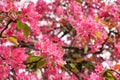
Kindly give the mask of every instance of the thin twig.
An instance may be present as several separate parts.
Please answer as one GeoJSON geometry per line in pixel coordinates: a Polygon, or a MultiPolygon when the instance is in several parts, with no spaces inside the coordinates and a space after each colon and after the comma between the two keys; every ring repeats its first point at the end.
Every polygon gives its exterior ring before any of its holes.
{"type": "Polygon", "coordinates": [[[98,54],[102,53],[104,45],[105,45],[109,38],[112,32],[111,30],[108,34],[108,36],[102,44],[102,48],[101,46],[100,51],[99,51],[94,54],[98,54]]]}
{"type": "Polygon", "coordinates": [[[0,37],[2,37],[3,32],[7,29],[10,23],[14,21],[11,20],[9,21],[8,21],[7,25],[5,27],[0,33],[0,37]]]}
{"type": "Polygon", "coordinates": [[[1,53],[0,56],[2,60],[7,60],[5,58],[1,56],[1,53]]]}
{"type": "Polygon", "coordinates": [[[116,73],[120,76],[120,73],[115,70],[111,69],[108,71],[112,71],[116,73]]]}

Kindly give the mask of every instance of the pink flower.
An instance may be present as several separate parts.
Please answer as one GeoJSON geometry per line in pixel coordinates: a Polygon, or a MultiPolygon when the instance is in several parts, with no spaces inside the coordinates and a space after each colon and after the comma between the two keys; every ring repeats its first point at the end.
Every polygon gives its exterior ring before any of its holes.
{"type": "Polygon", "coordinates": [[[120,4],[120,0],[116,0],[118,1],[116,2],[120,4]]]}
{"type": "Polygon", "coordinates": [[[15,31],[16,27],[16,23],[11,23],[11,25],[9,29],[5,31],[5,34],[8,36],[12,36],[12,35],[15,31]]]}
{"type": "Polygon", "coordinates": [[[58,6],[56,10],[56,15],[59,16],[64,15],[64,8],[63,10],[62,6],[58,6]]]}
{"type": "Polygon", "coordinates": [[[120,59],[120,42],[118,43],[113,44],[116,46],[114,47],[115,51],[113,53],[114,58],[118,60],[120,59]]]}
{"type": "Polygon", "coordinates": [[[0,63],[0,80],[2,80],[6,79],[9,75],[10,71],[10,67],[4,62],[3,61],[1,65],[0,63]]]}
{"type": "Polygon", "coordinates": [[[104,80],[101,75],[97,74],[92,72],[90,76],[91,77],[86,80],[104,80]]]}
{"type": "Polygon", "coordinates": [[[16,76],[16,79],[19,80],[38,80],[38,79],[34,73],[30,73],[26,74],[25,72],[21,72],[23,73],[18,73],[20,74],[16,76]]]}
{"type": "Polygon", "coordinates": [[[98,62],[95,69],[96,73],[101,74],[102,74],[102,73],[104,69],[103,65],[101,65],[103,64],[99,62],[99,64],[98,62]]]}
{"type": "Polygon", "coordinates": [[[11,53],[11,48],[9,47],[4,46],[0,46],[0,55],[4,58],[6,59],[10,57],[11,53]]]}
{"type": "Polygon", "coordinates": [[[40,15],[45,16],[47,10],[48,13],[49,9],[48,6],[44,0],[38,0],[36,7],[36,9],[39,13],[40,15]]]}
{"type": "Polygon", "coordinates": [[[11,56],[13,60],[14,59],[17,63],[21,63],[26,60],[27,56],[25,53],[25,49],[23,48],[16,48],[18,49],[13,49],[12,52],[11,56]]]}
{"type": "Polygon", "coordinates": [[[22,9],[22,15],[23,15],[21,19],[23,23],[26,23],[26,21],[29,25],[30,30],[31,28],[32,35],[36,36],[39,35],[40,29],[39,25],[38,27],[38,22],[42,17],[42,16],[40,13],[39,15],[35,8],[34,6],[36,6],[32,3],[29,3],[29,4],[26,9],[24,6],[22,9]]]}
{"type": "Polygon", "coordinates": [[[99,51],[99,49],[103,46],[99,45],[99,43],[91,45],[90,44],[91,49],[90,52],[94,53],[98,51],[99,51]]]}

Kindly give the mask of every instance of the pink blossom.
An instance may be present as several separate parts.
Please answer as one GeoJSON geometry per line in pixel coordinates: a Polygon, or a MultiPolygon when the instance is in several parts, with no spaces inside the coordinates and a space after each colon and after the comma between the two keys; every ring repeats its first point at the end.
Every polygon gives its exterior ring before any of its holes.
{"type": "Polygon", "coordinates": [[[114,50],[113,55],[116,59],[120,59],[120,43],[113,44],[115,45],[114,49],[115,47],[115,52],[114,50]]]}
{"type": "Polygon", "coordinates": [[[90,78],[87,79],[89,80],[104,80],[101,75],[95,73],[91,73],[90,78]]]}
{"type": "Polygon", "coordinates": [[[7,30],[6,30],[5,34],[8,36],[12,36],[12,35],[15,31],[16,27],[16,23],[11,23],[11,25],[9,29],[7,30]]]}
{"type": "Polygon", "coordinates": [[[16,48],[18,49],[13,49],[12,52],[11,56],[13,60],[14,59],[17,63],[21,63],[26,60],[27,56],[25,53],[25,49],[23,48],[16,48]]]}
{"type": "Polygon", "coordinates": [[[120,4],[120,0],[116,0],[118,1],[116,2],[120,4]]]}
{"type": "Polygon", "coordinates": [[[64,15],[64,9],[60,6],[58,6],[56,10],[56,15],[59,16],[64,15]]]}
{"type": "Polygon", "coordinates": [[[0,46],[0,54],[3,58],[7,58],[6,59],[10,57],[11,53],[11,51],[10,47],[0,46]]]}
{"type": "Polygon", "coordinates": [[[27,73],[23,72],[18,75],[16,77],[17,80],[23,80],[21,79],[29,80],[33,79],[34,80],[38,80],[34,73],[30,73],[26,74],[27,73]]]}
{"type": "Polygon", "coordinates": [[[0,79],[2,80],[6,79],[9,75],[10,71],[10,66],[5,62],[3,60],[1,64],[0,62],[0,79]]]}
{"type": "Polygon", "coordinates": [[[40,14],[43,16],[45,16],[47,10],[48,12],[49,10],[48,6],[44,0],[40,0],[37,2],[36,9],[39,13],[40,14]]]}
{"type": "MultiPolygon", "coordinates": [[[[53,2],[48,3],[44,0],[38,0],[36,4],[31,1],[26,1],[27,5],[19,5],[20,0],[1,0],[0,3],[0,80],[5,80],[13,76],[17,80],[39,80],[34,72],[38,70],[42,71],[42,77],[44,80],[44,76],[48,80],[78,80],[77,77],[83,78],[83,80],[105,80],[103,74],[107,67],[105,67],[101,64],[106,60],[103,58],[97,56],[105,50],[105,51],[111,52],[110,60],[106,61],[111,70],[113,68],[113,64],[110,62],[114,61],[117,62],[120,58],[120,29],[119,25],[120,19],[120,0],[116,0],[114,4],[108,4],[102,0],[52,0],[53,2]],[[14,36],[16,39],[15,41],[20,45],[6,45],[10,36],[14,36]],[[29,29],[28,39],[25,38],[25,34],[27,34],[27,30],[25,30],[25,24],[27,24],[29,29]],[[43,64],[37,64],[41,60],[45,60],[44,66],[40,66],[43,64]],[[65,38],[71,42],[68,44],[64,43],[63,38],[65,38]],[[22,23],[17,23],[19,19],[22,23]],[[58,36],[64,34],[62,38],[58,36]],[[42,22],[45,22],[45,25],[42,25],[42,22]],[[35,59],[36,55],[39,60],[35,59]]],[[[117,72],[111,72],[113,77],[117,79],[118,78],[117,72]]]]}

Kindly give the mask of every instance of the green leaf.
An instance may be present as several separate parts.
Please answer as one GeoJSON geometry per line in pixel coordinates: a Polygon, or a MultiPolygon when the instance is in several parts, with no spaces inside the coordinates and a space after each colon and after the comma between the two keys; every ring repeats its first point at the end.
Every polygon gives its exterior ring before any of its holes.
{"type": "Polygon", "coordinates": [[[20,15],[21,13],[21,11],[16,12],[17,15],[20,15]]]}
{"type": "Polygon", "coordinates": [[[101,36],[103,35],[99,32],[95,32],[95,35],[99,38],[103,37],[101,36]]]}
{"type": "Polygon", "coordinates": [[[24,31],[24,35],[27,39],[30,31],[30,29],[27,24],[24,24],[24,29],[23,33],[24,31]]]}
{"type": "Polygon", "coordinates": [[[82,4],[82,0],[78,0],[76,1],[80,4],[82,4]]]}
{"type": "Polygon", "coordinates": [[[43,59],[39,61],[36,66],[36,69],[40,68],[44,66],[46,62],[46,59],[43,59]]]}
{"type": "Polygon", "coordinates": [[[15,37],[11,36],[7,38],[9,39],[8,40],[12,43],[16,45],[18,45],[18,41],[15,37]]]}
{"type": "Polygon", "coordinates": [[[86,63],[85,66],[85,67],[91,70],[95,69],[94,68],[90,63],[86,63]]]}
{"type": "Polygon", "coordinates": [[[74,36],[76,35],[76,31],[73,27],[70,32],[71,35],[74,36]]]}
{"type": "Polygon", "coordinates": [[[79,73],[79,71],[77,67],[76,67],[71,70],[74,71],[72,72],[79,73]]]}
{"type": "Polygon", "coordinates": [[[55,62],[53,60],[51,64],[54,68],[55,66],[55,62]]]}
{"type": "Polygon", "coordinates": [[[71,68],[75,68],[76,66],[76,64],[72,63],[70,63],[71,68]]]}
{"type": "Polygon", "coordinates": [[[76,73],[80,72],[79,71],[77,67],[75,66],[78,64],[74,63],[70,63],[70,65],[72,69],[71,70],[76,73]]]}
{"type": "Polygon", "coordinates": [[[28,57],[26,62],[27,64],[30,63],[36,62],[42,58],[43,57],[37,56],[31,56],[29,57],[28,57]]]}
{"type": "Polygon", "coordinates": [[[17,29],[20,30],[22,29],[23,24],[19,19],[17,22],[17,29]]]}
{"type": "Polygon", "coordinates": [[[104,71],[103,76],[106,80],[114,80],[114,78],[111,71],[108,69],[104,71]]]}

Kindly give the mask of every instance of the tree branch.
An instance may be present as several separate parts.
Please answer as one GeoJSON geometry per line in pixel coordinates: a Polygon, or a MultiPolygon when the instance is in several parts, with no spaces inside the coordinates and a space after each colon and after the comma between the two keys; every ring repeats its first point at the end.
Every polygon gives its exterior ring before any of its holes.
{"type": "Polygon", "coordinates": [[[9,21],[8,21],[7,25],[5,27],[0,33],[0,37],[2,37],[3,32],[7,29],[10,23],[14,21],[11,20],[9,21]]]}
{"type": "Polygon", "coordinates": [[[100,54],[103,50],[104,45],[105,45],[109,38],[112,32],[111,30],[108,34],[108,36],[102,44],[102,48],[101,46],[100,51],[94,53],[96,54],[100,54]]]}
{"type": "Polygon", "coordinates": [[[111,69],[108,71],[112,71],[116,73],[120,76],[120,73],[115,70],[111,69]]]}

